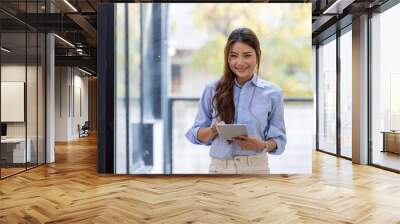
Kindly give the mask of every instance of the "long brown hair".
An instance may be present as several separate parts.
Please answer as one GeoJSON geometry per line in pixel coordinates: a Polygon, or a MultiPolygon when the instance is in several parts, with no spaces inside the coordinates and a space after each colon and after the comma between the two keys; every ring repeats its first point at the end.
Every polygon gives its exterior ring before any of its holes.
{"type": "Polygon", "coordinates": [[[257,61],[257,73],[258,75],[261,53],[259,41],[255,33],[251,30],[247,28],[239,28],[232,31],[228,38],[224,51],[224,64],[223,75],[219,81],[216,87],[216,92],[214,96],[212,101],[215,109],[216,109],[216,117],[228,124],[232,123],[234,122],[235,110],[233,91],[234,82],[236,74],[230,70],[229,61],[228,63],[231,46],[237,42],[241,42],[248,45],[254,49],[256,53],[257,61]]]}

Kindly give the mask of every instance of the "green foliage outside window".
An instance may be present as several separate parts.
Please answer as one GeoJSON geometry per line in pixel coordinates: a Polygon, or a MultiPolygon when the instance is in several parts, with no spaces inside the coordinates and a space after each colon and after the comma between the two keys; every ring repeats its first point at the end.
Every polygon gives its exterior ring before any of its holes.
{"type": "Polygon", "coordinates": [[[273,82],[278,85],[283,89],[285,97],[312,97],[311,54],[311,4],[249,4],[247,8],[240,4],[199,4],[193,14],[192,13],[195,26],[210,34],[211,39],[197,50],[192,56],[190,62],[193,67],[202,69],[207,68],[218,77],[222,74],[224,56],[223,53],[225,43],[230,32],[234,29],[240,27],[247,27],[252,29],[257,35],[260,40],[262,53],[260,71],[259,75],[263,78],[273,82]]]}

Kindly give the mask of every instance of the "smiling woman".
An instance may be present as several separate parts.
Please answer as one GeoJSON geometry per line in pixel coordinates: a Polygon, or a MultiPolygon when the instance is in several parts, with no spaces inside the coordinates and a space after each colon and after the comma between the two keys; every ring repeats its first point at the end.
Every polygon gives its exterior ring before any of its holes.
{"type": "Polygon", "coordinates": [[[247,28],[237,28],[229,35],[224,52],[224,69],[223,76],[217,81],[210,84],[206,87],[200,100],[200,107],[193,125],[186,134],[187,139],[195,144],[211,145],[210,153],[211,161],[209,173],[239,174],[240,173],[263,174],[269,173],[267,153],[280,154],[284,151],[286,143],[286,134],[283,110],[283,98],[281,90],[273,84],[258,77],[261,53],[259,40],[254,32],[247,28]],[[224,140],[218,136],[215,126],[222,123],[246,124],[249,136],[237,136],[233,142],[224,140]]]}

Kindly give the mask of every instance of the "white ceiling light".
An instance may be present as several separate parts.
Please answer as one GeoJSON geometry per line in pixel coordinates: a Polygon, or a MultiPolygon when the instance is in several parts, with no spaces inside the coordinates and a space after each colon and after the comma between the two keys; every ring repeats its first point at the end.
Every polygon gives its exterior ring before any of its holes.
{"type": "Polygon", "coordinates": [[[73,48],[75,48],[75,45],[74,45],[65,39],[60,36],[56,34],[53,35],[68,45],[73,48]]]}
{"type": "Polygon", "coordinates": [[[326,9],[324,11],[322,14],[342,14],[344,9],[354,2],[356,0],[337,0],[326,9]]]}
{"type": "Polygon", "coordinates": [[[93,75],[87,71],[82,69],[78,67],[78,71],[79,70],[84,73],[90,76],[93,75]]]}
{"type": "Polygon", "coordinates": [[[64,1],[74,12],[78,12],[78,10],[69,2],[67,1],[69,0],[64,0],[64,1]]]}
{"type": "Polygon", "coordinates": [[[7,53],[10,53],[12,51],[6,48],[2,47],[1,46],[1,51],[3,51],[7,53]]]}

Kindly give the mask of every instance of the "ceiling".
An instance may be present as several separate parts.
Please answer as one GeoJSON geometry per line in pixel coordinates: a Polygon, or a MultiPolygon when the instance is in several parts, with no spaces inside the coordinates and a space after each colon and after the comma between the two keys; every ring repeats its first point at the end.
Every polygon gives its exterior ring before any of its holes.
{"type": "MultiPolygon", "coordinates": [[[[37,46],[35,36],[29,34],[30,31],[35,32],[53,32],[57,34],[55,41],[55,59],[56,65],[74,66],[78,66],[87,70],[93,73],[96,71],[96,44],[97,40],[96,29],[97,16],[96,7],[99,3],[109,1],[93,0],[47,0],[47,6],[45,0],[0,0],[0,25],[2,33],[2,45],[12,50],[2,60],[7,60],[8,62],[17,63],[26,56],[28,61],[36,55],[37,46]],[[24,35],[26,28],[28,30],[27,41],[24,35]]],[[[44,46],[39,43],[39,51],[44,46]]]]}
{"type": "Polygon", "coordinates": [[[372,12],[376,9],[381,6],[390,0],[313,0],[312,5],[312,30],[313,44],[316,44],[332,35],[337,31],[351,24],[352,18],[364,13],[372,12]]]}

